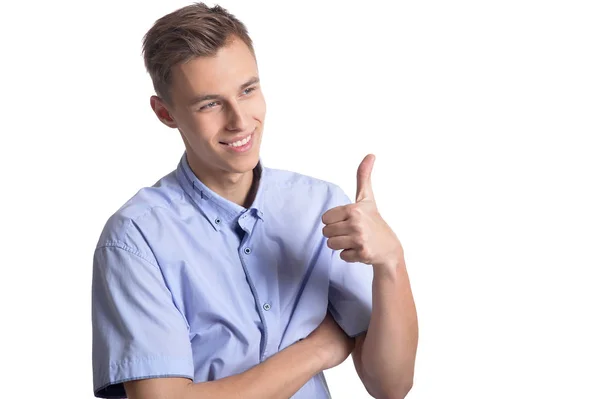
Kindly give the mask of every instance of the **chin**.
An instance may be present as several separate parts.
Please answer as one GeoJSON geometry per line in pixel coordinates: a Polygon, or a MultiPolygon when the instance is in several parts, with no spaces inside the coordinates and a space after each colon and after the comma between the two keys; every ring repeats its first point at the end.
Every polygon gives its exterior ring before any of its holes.
{"type": "Polygon", "coordinates": [[[221,159],[224,164],[227,165],[227,169],[231,172],[236,173],[244,173],[252,171],[256,167],[259,162],[260,158],[260,153],[259,148],[261,147],[256,146],[249,151],[244,154],[235,154],[227,153],[221,154],[221,159]]]}
{"type": "Polygon", "coordinates": [[[231,171],[237,173],[246,173],[252,171],[257,165],[259,161],[258,155],[257,155],[246,158],[248,159],[240,159],[233,163],[229,163],[231,171]]]}
{"type": "Polygon", "coordinates": [[[259,156],[258,152],[252,151],[242,155],[237,154],[232,156],[232,154],[220,152],[222,153],[213,154],[217,156],[213,158],[213,165],[214,165],[223,170],[233,173],[245,173],[253,170],[259,162],[259,156]]]}

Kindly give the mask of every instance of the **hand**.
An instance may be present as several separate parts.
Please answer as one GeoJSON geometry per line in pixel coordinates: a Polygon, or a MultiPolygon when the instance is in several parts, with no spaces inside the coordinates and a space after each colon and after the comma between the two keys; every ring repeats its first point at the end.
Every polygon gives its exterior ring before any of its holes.
{"type": "Polygon", "coordinates": [[[342,363],[350,354],[354,350],[355,340],[347,336],[328,312],[322,323],[305,339],[314,345],[318,356],[323,360],[323,370],[328,369],[336,366],[342,363]]]}
{"type": "Polygon", "coordinates": [[[380,215],[377,209],[371,183],[371,174],[375,159],[375,155],[369,154],[362,161],[357,171],[357,184],[356,203],[337,207],[327,211],[321,218],[325,226],[322,233],[328,238],[327,243],[328,247],[334,250],[342,250],[339,257],[348,262],[360,262],[373,265],[389,264],[403,258],[403,250],[400,242],[392,230],[380,215]]]}

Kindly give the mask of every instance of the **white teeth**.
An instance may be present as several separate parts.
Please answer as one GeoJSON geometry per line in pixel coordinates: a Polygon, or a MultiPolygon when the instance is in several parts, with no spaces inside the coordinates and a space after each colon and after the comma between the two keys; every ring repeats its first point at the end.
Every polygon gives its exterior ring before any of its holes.
{"type": "Polygon", "coordinates": [[[229,143],[228,146],[234,147],[238,147],[244,145],[250,140],[251,136],[252,135],[250,135],[245,138],[241,140],[237,141],[233,143],[229,143]]]}

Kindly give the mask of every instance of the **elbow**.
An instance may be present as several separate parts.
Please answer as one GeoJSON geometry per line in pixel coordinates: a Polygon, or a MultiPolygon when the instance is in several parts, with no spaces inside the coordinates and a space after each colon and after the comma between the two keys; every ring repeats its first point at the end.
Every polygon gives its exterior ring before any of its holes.
{"type": "Polygon", "coordinates": [[[409,393],[413,386],[413,382],[412,378],[409,380],[399,380],[394,384],[388,387],[380,387],[383,389],[376,390],[368,389],[369,394],[373,397],[377,399],[404,399],[409,393]]]}
{"type": "Polygon", "coordinates": [[[408,394],[412,388],[413,386],[413,379],[411,378],[405,380],[398,384],[398,387],[396,388],[396,392],[389,396],[389,399],[404,399],[408,394]]]}
{"type": "Polygon", "coordinates": [[[406,381],[402,384],[400,386],[396,395],[397,396],[392,396],[391,399],[404,399],[408,394],[409,393],[413,386],[413,380],[411,379],[408,381],[406,381]]]}

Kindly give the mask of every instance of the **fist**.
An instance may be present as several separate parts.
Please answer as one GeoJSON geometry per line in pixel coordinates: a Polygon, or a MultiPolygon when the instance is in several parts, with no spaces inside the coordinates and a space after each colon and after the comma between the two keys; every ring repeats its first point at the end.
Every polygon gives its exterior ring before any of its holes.
{"type": "Polygon", "coordinates": [[[373,265],[384,264],[396,260],[399,256],[403,256],[402,246],[394,233],[378,212],[371,184],[371,174],[375,159],[374,155],[370,154],[363,159],[357,171],[357,183],[356,202],[352,204],[336,207],[327,211],[321,218],[324,224],[323,235],[328,238],[327,243],[328,247],[334,250],[342,250],[339,257],[348,262],[360,262],[373,265]]]}

